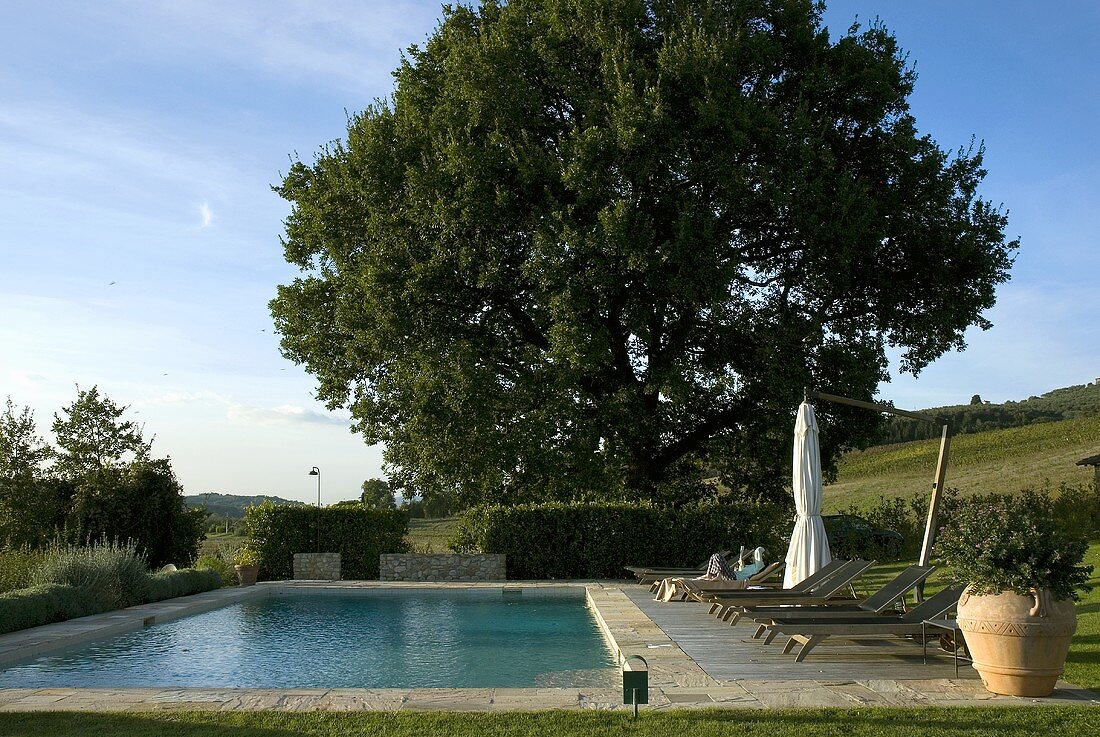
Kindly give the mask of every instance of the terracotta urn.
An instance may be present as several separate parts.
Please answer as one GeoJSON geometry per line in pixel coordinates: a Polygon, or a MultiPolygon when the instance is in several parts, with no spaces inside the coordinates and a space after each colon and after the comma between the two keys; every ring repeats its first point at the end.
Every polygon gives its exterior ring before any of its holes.
{"type": "Polygon", "coordinates": [[[1031,596],[1005,592],[993,595],[973,595],[968,587],[961,596],[958,608],[958,624],[963,633],[974,664],[986,688],[993,693],[1029,697],[1049,697],[1062,673],[1072,636],[1076,629],[1075,607],[1072,600],[1055,600],[1048,589],[1033,590],[1031,596]]]}
{"type": "Polygon", "coordinates": [[[239,582],[241,586],[249,586],[253,585],[257,582],[259,567],[254,565],[233,565],[237,574],[239,582]]]}

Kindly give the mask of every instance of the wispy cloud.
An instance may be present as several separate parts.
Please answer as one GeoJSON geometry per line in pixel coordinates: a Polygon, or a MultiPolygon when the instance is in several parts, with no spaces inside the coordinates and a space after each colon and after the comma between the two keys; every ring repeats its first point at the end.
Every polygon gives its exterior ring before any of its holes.
{"type": "Polygon", "coordinates": [[[218,393],[203,390],[192,392],[170,392],[161,394],[140,404],[147,405],[177,405],[198,403],[225,407],[226,419],[232,422],[257,425],[327,425],[347,427],[352,423],[349,418],[332,413],[319,411],[296,405],[286,404],[275,406],[264,406],[240,402],[218,393]]]}
{"type": "Polygon", "coordinates": [[[203,202],[198,207],[201,220],[201,227],[204,228],[210,227],[214,218],[212,210],[207,202],[203,202]]]}
{"type": "Polygon", "coordinates": [[[239,404],[231,404],[227,411],[227,418],[231,421],[264,425],[299,424],[312,424],[350,426],[350,420],[327,413],[324,413],[293,405],[282,405],[270,408],[239,404]]]}

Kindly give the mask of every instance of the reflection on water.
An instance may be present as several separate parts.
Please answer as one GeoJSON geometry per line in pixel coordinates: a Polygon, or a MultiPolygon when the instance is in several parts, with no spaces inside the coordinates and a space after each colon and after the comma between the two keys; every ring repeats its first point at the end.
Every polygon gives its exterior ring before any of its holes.
{"type": "Polygon", "coordinates": [[[448,595],[443,592],[391,592],[383,596],[294,593],[234,605],[83,646],[77,650],[42,657],[0,672],[0,687],[187,686],[273,688],[315,687],[344,688],[591,686],[615,682],[614,659],[583,599],[448,595]]]}

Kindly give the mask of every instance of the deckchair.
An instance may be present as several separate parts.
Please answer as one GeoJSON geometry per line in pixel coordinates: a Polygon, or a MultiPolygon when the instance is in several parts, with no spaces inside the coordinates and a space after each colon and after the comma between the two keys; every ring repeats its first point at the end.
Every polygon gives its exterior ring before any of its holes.
{"type": "MultiPolygon", "coordinates": [[[[853,602],[827,602],[823,605],[814,605],[795,607],[767,606],[747,607],[735,612],[729,624],[734,624],[743,616],[752,617],[761,621],[769,621],[773,617],[781,617],[785,619],[795,619],[841,617],[866,614],[876,614],[887,610],[923,581],[935,570],[934,566],[914,566],[909,567],[900,573],[874,593],[861,600],[853,602]]],[[[767,628],[762,624],[754,634],[755,638],[761,637],[767,628]]],[[[767,642],[771,641],[775,634],[773,629],[767,642]]]]}
{"type": "MultiPolygon", "coordinates": [[[[709,564],[710,556],[699,565],[693,568],[679,567],[642,567],[626,566],[625,569],[631,572],[636,578],[638,583],[652,583],[667,577],[701,575],[705,573],[709,564]]],[[[718,553],[728,560],[732,551],[724,550],[718,553]]],[[[729,561],[735,564],[740,560],[739,556],[736,560],[729,561]]]]}
{"type": "MultiPolygon", "coordinates": [[[[766,587],[775,590],[806,591],[832,575],[849,561],[841,559],[834,559],[810,576],[788,589],[774,589],[774,587],[766,587]]],[[[736,584],[726,585],[722,582],[701,582],[695,581],[688,585],[692,587],[693,600],[704,601],[706,596],[719,596],[727,591],[736,591],[745,589],[744,585],[736,584]]],[[[721,605],[715,604],[710,608],[710,613],[718,612],[718,616],[721,617],[721,605]]]]}
{"type": "Polygon", "coordinates": [[[684,601],[690,593],[706,589],[707,592],[719,592],[743,590],[753,586],[760,586],[770,577],[785,566],[784,561],[776,561],[766,566],[762,569],[746,577],[731,580],[719,579],[689,579],[680,577],[664,579],[654,583],[650,591],[655,594],[655,600],[667,602],[672,601],[684,601]]]}
{"type": "Polygon", "coordinates": [[[712,603],[711,613],[720,608],[719,619],[727,619],[737,608],[749,606],[804,604],[821,604],[836,596],[864,573],[875,561],[856,559],[844,563],[816,583],[803,590],[788,589],[782,590],[750,590],[725,592],[717,595],[701,595],[697,600],[712,603]]]}
{"type": "Polygon", "coordinates": [[[817,619],[795,619],[775,618],[762,623],[781,634],[790,635],[783,652],[789,654],[800,642],[802,646],[794,659],[800,663],[814,647],[827,638],[834,635],[851,638],[874,634],[912,635],[922,635],[922,622],[942,616],[956,608],[964,586],[960,585],[945,589],[903,614],[894,616],[878,614],[854,615],[847,617],[833,617],[817,619]]]}

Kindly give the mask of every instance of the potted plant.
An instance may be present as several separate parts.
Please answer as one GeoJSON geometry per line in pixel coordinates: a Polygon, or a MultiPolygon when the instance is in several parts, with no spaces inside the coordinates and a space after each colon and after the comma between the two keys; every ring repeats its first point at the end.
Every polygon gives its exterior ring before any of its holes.
{"type": "Polygon", "coordinates": [[[234,568],[237,573],[238,579],[241,586],[250,586],[255,584],[257,580],[259,569],[260,557],[258,551],[245,544],[237,550],[234,557],[234,568]]]}
{"type": "Polygon", "coordinates": [[[939,557],[950,567],[957,582],[968,584],[958,606],[958,619],[976,668],[986,688],[993,693],[1037,697],[1050,695],[1062,671],[1072,636],[1076,629],[1075,601],[1093,569],[1082,565],[1087,543],[1067,533],[1055,517],[1049,494],[1027,491],[1019,496],[997,495],[978,496],[959,502],[935,546],[939,557]]]}

